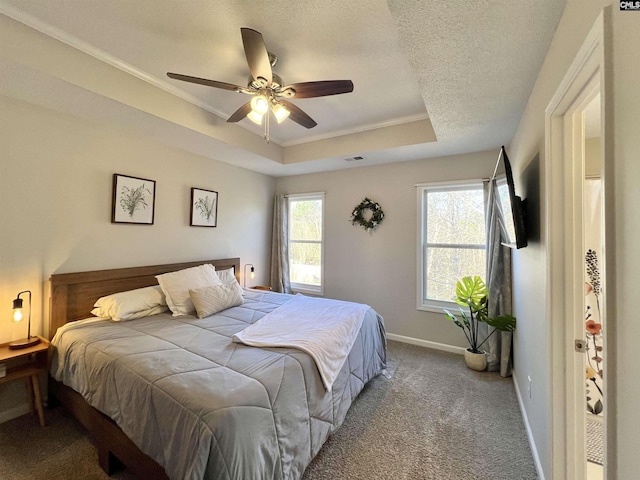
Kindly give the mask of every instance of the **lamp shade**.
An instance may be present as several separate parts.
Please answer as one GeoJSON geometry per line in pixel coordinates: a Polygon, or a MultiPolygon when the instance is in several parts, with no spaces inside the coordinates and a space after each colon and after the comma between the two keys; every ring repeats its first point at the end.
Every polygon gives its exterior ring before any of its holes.
{"type": "Polygon", "coordinates": [[[13,300],[13,307],[12,305],[13,313],[13,320],[15,323],[19,323],[23,318],[23,311],[22,313],[23,305],[23,301],[21,298],[17,298],[13,300]]]}
{"type": "Polygon", "coordinates": [[[267,99],[264,95],[255,95],[251,100],[250,104],[253,111],[261,115],[263,115],[268,112],[269,108],[269,103],[267,99]]]}
{"type": "Polygon", "coordinates": [[[253,110],[246,116],[252,121],[252,122],[258,125],[262,125],[263,114],[260,114],[253,110]]]}
{"type": "Polygon", "coordinates": [[[272,108],[272,110],[276,119],[278,123],[282,123],[288,117],[290,113],[288,109],[281,104],[279,103],[275,103],[272,108]]]}

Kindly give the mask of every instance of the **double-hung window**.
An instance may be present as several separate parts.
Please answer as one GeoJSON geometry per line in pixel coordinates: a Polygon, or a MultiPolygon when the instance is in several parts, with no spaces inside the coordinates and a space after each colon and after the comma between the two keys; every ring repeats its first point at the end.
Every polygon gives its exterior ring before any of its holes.
{"type": "Polygon", "coordinates": [[[418,186],[418,212],[419,218],[418,241],[418,309],[440,311],[444,308],[452,308],[456,282],[462,277],[478,275],[484,278],[486,261],[485,254],[486,249],[483,186],[481,181],[463,183],[431,184],[418,186]]]}
{"type": "Polygon", "coordinates": [[[290,281],[292,290],[323,295],[323,230],[324,193],[312,193],[310,194],[288,194],[289,220],[288,224],[289,236],[289,265],[290,281]]]}

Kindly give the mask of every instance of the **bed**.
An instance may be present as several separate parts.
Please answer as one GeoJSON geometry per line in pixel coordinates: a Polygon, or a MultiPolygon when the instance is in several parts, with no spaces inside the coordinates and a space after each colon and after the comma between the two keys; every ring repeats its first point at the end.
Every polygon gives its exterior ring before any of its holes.
{"type": "Polygon", "coordinates": [[[292,297],[266,291],[244,290],[244,303],[203,318],[191,315],[176,317],[162,313],[125,322],[83,321],[61,328],[68,323],[88,318],[96,299],[113,293],[157,285],[156,275],[206,264],[212,264],[217,271],[232,268],[238,276],[240,259],[227,259],[55,275],[51,277],[50,339],[61,329],[60,352],[53,353],[52,372],[60,381],[50,378],[50,392],[65,405],[90,432],[97,444],[100,465],[109,475],[123,464],[139,478],[220,479],[250,478],[299,479],[331,433],[341,425],[352,402],[369,380],[379,374],[385,366],[386,345],[383,319],[368,307],[345,362],[329,388],[311,356],[297,348],[248,346],[233,340],[234,336],[260,323],[260,319],[293,303],[292,297]],[[99,386],[95,383],[99,377],[103,383],[99,386]]]}

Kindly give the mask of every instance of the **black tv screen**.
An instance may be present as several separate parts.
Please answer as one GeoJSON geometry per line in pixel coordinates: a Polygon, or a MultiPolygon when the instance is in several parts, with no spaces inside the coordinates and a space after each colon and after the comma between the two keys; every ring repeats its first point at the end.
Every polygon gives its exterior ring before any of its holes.
{"type": "Polygon", "coordinates": [[[498,190],[498,195],[502,208],[505,224],[505,228],[508,238],[502,243],[506,246],[519,249],[527,246],[527,238],[525,225],[526,205],[526,200],[523,200],[515,194],[515,190],[512,169],[504,146],[502,146],[498,157],[498,162],[496,171],[501,159],[503,160],[505,175],[497,178],[498,190]]]}

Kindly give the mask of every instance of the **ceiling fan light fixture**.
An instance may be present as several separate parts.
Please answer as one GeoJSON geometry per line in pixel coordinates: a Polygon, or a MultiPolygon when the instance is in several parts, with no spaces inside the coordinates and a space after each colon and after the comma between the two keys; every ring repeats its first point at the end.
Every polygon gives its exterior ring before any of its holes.
{"type": "Polygon", "coordinates": [[[250,28],[242,27],[241,32],[243,47],[250,74],[246,87],[214,80],[175,73],[167,72],[168,77],[177,80],[246,94],[252,96],[251,100],[243,104],[226,120],[230,123],[236,123],[248,117],[253,123],[264,126],[264,137],[269,144],[270,109],[279,124],[288,118],[299,125],[307,129],[314,128],[317,124],[313,119],[297,106],[285,99],[295,98],[300,99],[322,97],[353,92],[354,87],[352,80],[331,80],[304,82],[285,85],[283,79],[271,69],[276,65],[277,57],[268,51],[261,33],[250,28]]]}
{"type": "Polygon", "coordinates": [[[258,113],[254,110],[252,110],[247,116],[252,122],[258,125],[262,125],[263,114],[258,113]]]}
{"type": "Polygon", "coordinates": [[[288,109],[281,104],[277,102],[273,104],[272,109],[274,115],[278,123],[282,123],[283,121],[289,117],[290,113],[288,109]]]}
{"type": "Polygon", "coordinates": [[[251,105],[252,111],[261,116],[268,112],[269,108],[269,103],[267,97],[263,95],[255,95],[251,100],[251,105]]]}

